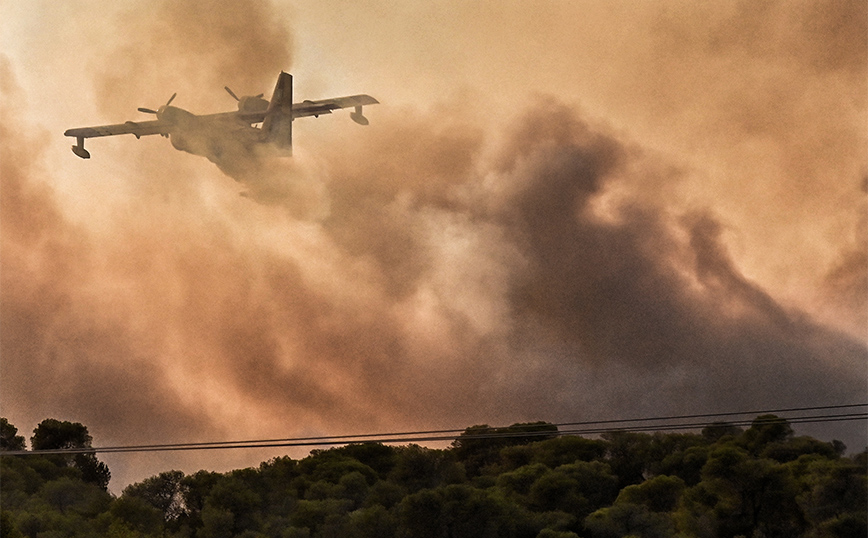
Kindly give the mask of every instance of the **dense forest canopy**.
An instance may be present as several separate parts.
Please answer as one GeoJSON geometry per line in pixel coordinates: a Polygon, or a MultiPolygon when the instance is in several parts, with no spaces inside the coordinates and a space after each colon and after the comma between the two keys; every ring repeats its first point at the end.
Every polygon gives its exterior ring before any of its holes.
{"type": "MultiPolygon", "coordinates": [[[[865,537],[868,532],[868,451],[845,457],[843,444],[796,435],[788,422],[773,415],[761,415],[746,429],[724,423],[711,424],[698,433],[641,433],[617,430],[592,438],[560,434],[555,424],[527,423],[496,429],[484,424],[470,427],[447,449],[363,443],[312,452],[300,461],[280,456],[258,466],[226,473],[166,471],[125,488],[119,497],[108,493],[109,468],[92,453],[7,455],[0,460],[0,535],[11,538],[109,537],[118,538],[173,537],[183,538],[444,537],[614,538],[621,537],[865,537]]],[[[30,440],[32,451],[63,448],[89,449],[93,440],[83,424],[48,419],[39,424],[30,440]]],[[[0,451],[23,451],[25,438],[4,418],[0,420],[0,451]]]]}

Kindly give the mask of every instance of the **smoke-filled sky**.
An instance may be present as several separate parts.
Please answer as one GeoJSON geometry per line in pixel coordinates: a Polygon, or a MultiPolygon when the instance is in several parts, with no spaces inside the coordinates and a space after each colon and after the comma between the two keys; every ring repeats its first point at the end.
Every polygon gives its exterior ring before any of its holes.
{"type": "MultiPolygon", "coordinates": [[[[2,2],[0,72],[0,398],[2,413],[26,435],[45,417],[86,423],[98,446],[395,431],[546,420],[551,422],[865,402],[868,350],[868,193],[868,33],[865,1],[525,1],[342,2],[249,0],[2,2]],[[92,160],[76,159],[62,133],[69,128],[147,119],[136,107],[157,108],[177,91],[175,105],[197,113],[232,110],[236,102],[221,88],[228,84],[238,95],[269,94],[281,69],[294,74],[296,101],[368,92],[382,103],[366,110],[371,126],[357,126],[346,111],[294,122],[294,157],[263,156],[262,173],[284,184],[288,198],[266,205],[238,195],[245,187],[206,159],[177,151],[162,137],[88,139],[92,160]]],[[[275,451],[106,456],[113,473],[112,490],[170,468],[220,470],[259,463],[275,451]]],[[[844,439],[854,451],[866,443],[863,423],[844,423],[833,428],[800,431],[844,439]]]]}

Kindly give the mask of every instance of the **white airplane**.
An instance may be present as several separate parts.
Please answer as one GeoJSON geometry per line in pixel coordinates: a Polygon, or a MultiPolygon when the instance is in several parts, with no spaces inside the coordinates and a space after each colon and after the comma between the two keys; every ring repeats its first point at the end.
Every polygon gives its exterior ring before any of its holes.
{"type": "Polygon", "coordinates": [[[362,106],[379,103],[372,97],[364,94],[315,101],[307,100],[300,103],[292,103],[292,75],[281,71],[271,101],[266,101],[262,95],[237,97],[227,86],[226,91],[238,101],[238,111],[201,115],[197,115],[171,105],[177,94],[173,95],[166,104],[157,110],[138,108],[140,112],[156,114],[157,120],[137,122],[129,121],[119,124],[65,130],[64,135],[76,138],[76,143],[71,150],[78,156],[84,159],[90,158],[90,154],[84,147],[84,138],[132,134],[137,137],[159,134],[168,138],[176,149],[206,157],[215,162],[239,148],[249,152],[257,145],[270,144],[291,153],[292,141],[292,120],[301,117],[329,114],[334,110],[355,107],[350,116],[357,124],[366,125],[370,122],[362,115],[362,106]]]}

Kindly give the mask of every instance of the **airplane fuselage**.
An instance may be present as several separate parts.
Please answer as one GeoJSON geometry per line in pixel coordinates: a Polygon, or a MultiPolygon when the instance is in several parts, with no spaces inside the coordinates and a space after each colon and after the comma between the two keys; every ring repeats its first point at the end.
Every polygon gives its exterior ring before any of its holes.
{"type": "Polygon", "coordinates": [[[197,115],[175,106],[163,106],[157,112],[157,119],[164,124],[165,131],[161,134],[168,136],[174,148],[196,155],[205,157],[218,164],[224,159],[242,157],[244,153],[249,153],[255,145],[264,142],[262,130],[251,125],[249,115],[261,116],[261,112],[257,113],[231,112],[206,115],[197,115]]]}

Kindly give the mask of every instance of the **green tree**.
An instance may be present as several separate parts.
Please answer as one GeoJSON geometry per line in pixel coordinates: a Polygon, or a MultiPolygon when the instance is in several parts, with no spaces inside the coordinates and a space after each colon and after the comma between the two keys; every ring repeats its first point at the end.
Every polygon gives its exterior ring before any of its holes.
{"type": "Polygon", "coordinates": [[[430,537],[477,538],[514,537],[525,524],[519,508],[491,490],[481,490],[465,484],[456,484],[440,488],[423,490],[406,497],[398,507],[398,517],[399,521],[398,536],[418,538],[430,537]]]}
{"type": "Polygon", "coordinates": [[[182,483],[185,473],[174,470],[160,473],[156,476],[148,478],[140,482],[126,487],[123,491],[123,497],[137,497],[159,511],[164,522],[174,521],[179,519],[185,512],[184,503],[184,489],[182,483]]]}
{"type": "Polygon", "coordinates": [[[561,465],[569,464],[579,461],[588,461],[601,460],[606,456],[607,444],[604,440],[588,439],[578,436],[571,435],[558,437],[530,445],[533,449],[533,462],[544,464],[551,468],[555,468],[561,465]]]}
{"type": "Polygon", "coordinates": [[[180,523],[192,529],[200,528],[202,525],[202,511],[204,508],[205,502],[212,488],[223,479],[223,476],[217,473],[202,470],[197,472],[192,475],[185,476],[181,481],[181,492],[183,500],[184,513],[180,519],[180,523]]]}
{"type": "Polygon", "coordinates": [[[789,437],[782,441],[768,443],[763,449],[759,455],[764,458],[772,459],[782,463],[796,460],[803,455],[815,454],[830,459],[836,459],[840,456],[839,448],[834,442],[830,443],[823,442],[806,436],[799,437],[789,437]]]}
{"type": "Polygon", "coordinates": [[[0,536],[7,538],[22,538],[23,535],[20,532],[13,524],[11,512],[4,510],[0,511],[0,536]]]}
{"type": "Polygon", "coordinates": [[[367,497],[364,502],[364,507],[369,507],[379,505],[387,509],[390,509],[402,500],[407,495],[407,490],[401,486],[391,481],[386,480],[382,480],[377,482],[369,488],[367,497]]]}
{"type": "Polygon", "coordinates": [[[24,504],[29,497],[37,492],[44,485],[44,479],[30,464],[33,458],[38,458],[38,456],[28,456],[26,457],[6,457],[0,458],[0,506],[7,508],[17,508],[24,504]]]}
{"type": "Polygon", "coordinates": [[[396,450],[397,461],[389,476],[389,480],[407,489],[411,493],[427,488],[433,488],[443,485],[463,482],[466,478],[463,468],[456,460],[452,451],[429,449],[412,444],[405,447],[401,447],[396,450]]]}
{"type": "Polygon", "coordinates": [[[343,490],[342,497],[354,502],[354,508],[360,507],[367,496],[369,489],[368,483],[364,475],[356,470],[341,477],[338,484],[343,490]]]}
{"type": "Polygon", "coordinates": [[[668,514],[653,512],[644,506],[630,503],[618,503],[610,507],[603,508],[589,515],[585,521],[585,526],[595,538],[619,538],[626,537],[649,538],[669,538],[675,535],[675,528],[668,514]]]}
{"type": "Polygon", "coordinates": [[[528,492],[528,505],[533,509],[539,511],[560,511],[571,513],[578,511],[588,512],[587,507],[587,502],[581,495],[579,491],[580,484],[576,479],[563,472],[550,470],[542,475],[533,483],[528,492]]]}
{"type": "MultiPolygon", "coordinates": [[[[91,448],[92,437],[88,433],[87,427],[79,423],[75,423],[53,419],[45,419],[34,430],[34,434],[31,438],[31,446],[34,451],[45,450],[82,449],[91,448]]],[[[95,484],[102,488],[107,489],[111,474],[109,468],[102,462],[98,460],[93,452],[70,455],[62,455],[58,458],[51,458],[65,461],[67,466],[75,467],[81,472],[83,481],[95,484]]]]}
{"type": "Polygon", "coordinates": [[[571,514],[579,520],[584,519],[591,512],[612,503],[617,492],[617,477],[612,474],[608,465],[601,462],[577,462],[561,466],[544,474],[531,486],[527,496],[529,506],[540,511],[559,511],[571,514]]]}
{"type": "Polygon", "coordinates": [[[98,460],[93,452],[84,454],[77,454],[74,458],[74,465],[81,470],[83,481],[97,485],[103,489],[107,490],[111,475],[109,468],[105,463],[98,460]]]}
{"type": "Polygon", "coordinates": [[[361,538],[372,537],[383,537],[394,536],[397,529],[397,521],[394,515],[381,505],[374,505],[369,507],[354,511],[349,514],[350,536],[361,538]]]}
{"type": "Polygon", "coordinates": [[[506,447],[525,445],[539,441],[558,437],[558,430],[555,425],[545,422],[534,422],[532,423],[517,423],[504,428],[494,428],[485,424],[468,427],[452,444],[452,451],[457,459],[464,465],[468,476],[473,477],[482,473],[485,468],[500,463],[500,451],[506,447]]]}
{"type": "Polygon", "coordinates": [[[232,538],[235,534],[236,527],[235,518],[235,514],[230,510],[224,509],[214,505],[206,504],[201,513],[202,521],[202,526],[196,533],[196,538],[232,538]]]}
{"type": "Polygon", "coordinates": [[[537,534],[536,538],[580,538],[576,533],[568,531],[559,531],[547,528],[542,530],[537,534]]]}
{"type": "Polygon", "coordinates": [[[766,446],[772,443],[781,443],[791,438],[794,433],[792,428],[786,420],[771,414],[757,416],[753,421],[750,428],[743,434],[742,438],[745,446],[752,454],[757,455],[761,453],[766,446]]]}
{"type": "Polygon", "coordinates": [[[423,489],[404,498],[397,508],[400,526],[398,535],[410,538],[438,538],[445,535],[444,523],[442,518],[444,501],[441,491],[433,489],[423,489]]]}
{"type": "Polygon", "coordinates": [[[87,427],[79,423],[75,423],[53,419],[44,419],[34,430],[34,434],[31,438],[31,445],[33,450],[72,449],[91,448],[92,438],[88,432],[87,427]]]}
{"type": "Polygon", "coordinates": [[[299,471],[312,481],[324,480],[333,483],[338,483],[341,477],[351,472],[359,472],[365,477],[369,484],[373,484],[380,477],[374,469],[354,458],[347,456],[344,452],[337,450],[327,450],[325,451],[312,451],[311,455],[299,462],[299,471]]]}
{"type": "Polygon", "coordinates": [[[348,513],[342,513],[340,514],[330,514],[320,526],[317,535],[322,538],[346,538],[352,531],[351,522],[348,513]]]}
{"type": "Polygon", "coordinates": [[[796,499],[798,488],[789,468],[774,461],[755,457],[743,449],[730,445],[724,445],[713,450],[703,470],[703,481],[698,485],[709,495],[705,500],[713,509],[720,535],[729,536],[741,534],[748,537],[758,530],[768,537],[779,536],[796,536],[804,530],[804,523],[796,499]]]}
{"type": "Polygon", "coordinates": [[[297,498],[297,488],[293,487],[293,481],[300,476],[298,462],[288,457],[279,457],[262,463],[259,468],[261,488],[260,494],[263,500],[270,509],[270,513],[287,514],[297,498]]]}
{"type": "Polygon", "coordinates": [[[798,472],[802,489],[797,500],[806,518],[815,529],[825,529],[835,535],[831,528],[857,529],[861,536],[865,536],[868,529],[868,479],[866,468],[849,459],[825,459],[809,456],[803,456],[800,462],[793,462],[793,466],[802,468],[801,461],[805,461],[804,472],[798,472]]]}
{"type": "Polygon", "coordinates": [[[706,482],[700,482],[694,486],[687,488],[682,494],[678,508],[672,515],[682,535],[700,538],[713,538],[733,536],[719,531],[720,522],[715,509],[719,499],[716,494],[710,491],[706,482]]]}
{"type": "Polygon", "coordinates": [[[523,500],[529,493],[532,486],[544,475],[552,471],[550,468],[540,463],[536,463],[521,467],[513,471],[500,474],[496,480],[496,485],[505,491],[509,494],[516,494],[523,500]]]}
{"type": "Polygon", "coordinates": [[[653,474],[660,475],[676,476],[680,478],[689,486],[693,486],[699,483],[702,479],[701,474],[702,469],[707,461],[710,449],[709,446],[693,446],[683,450],[679,450],[666,455],[660,460],[652,465],[653,474]]]}
{"type": "MultiPolygon", "coordinates": [[[[316,452],[298,462],[286,457],[272,459],[258,466],[221,474],[202,471],[186,477],[181,471],[168,471],[127,487],[117,500],[94,482],[84,482],[82,466],[70,455],[32,455],[0,458],[0,535],[50,538],[106,536],[110,538],[265,538],[313,538],[513,536],[534,537],[686,536],[708,538],[745,536],[823,538],[868,535],[868,452],[842,458],[843,445],[794,436],[789,426],[776,418],[760,417],[741,435],[643,434],[613,433],[600,440],[558,437],[537,441],[524,430],[516,437],[522,444],[495,439],[463,438],[452,450],[435,450],[417,446],[391,447],[367,443],[316,452]],[[455,456],[461,446],[465,463],[476,461],[479,473],[468,482],[463,464],[455,456]]],[[[91,439],[83,425],[48,420],[34,431],[35,447],[90,447],[91,439]]],[[[554,433],[540,426],[544,437],[554,433]]]]}
{"type": "Polygon", "coordinates": [[[305,500],[320,500],[344,498],[345,489],[341,484],[337,484],[324,480],[319,480],[309,484],[306,489],[304,496],[305,500]]]}
{"type": "Polygon", "coordinates": [[[701,432],[702,437],[709,442],[716,442],[725,437],[737,438],[745,431],[741,427],[725,422],[717,421],[719,422],[714,422],[703,428],[701,432]]]}
{"type": "Polygon", "coordinates": [[[199,532],[203,537],[222,536],[229,532],[228,536],[234,536],[248,530],[255,530],[260,526],[261,506],[261,498],[255,491],[251,490],[245,482],[234,476],[227,476],[215,484],[211,489],[205,501],[202,513],[203,529],[204,533],[199,532]]]}
{"type": "Polygon", "coordinates": [[[48,505],[62,514],[74,513],[83,516],[92,517],[108,509],[111,499],[108,493],[100,487],[82,481],[64,477],[60,479],[46,483],[37,496],[46,501],[48,505]]]}
{"type": "Polygon", "coordinates": [[[645,478],[645,474],[652,462],[652,438],[649,434],[621,431],[603,433],[601,437],[608,442],[606,459],[612,471],[618,478],[618,487],[622,488],[632,484],[641,483],[645,478]]]}
{"type": "Polygon", "coordinates": [[[637,485],[631,485],[620,491],[614,504],[630,503],[644,506],[653,512],[670,512],[675,509],[685,488],[685,484],[683,480],[677,477],[660,475],[637,485]]]}
{"type": "Polygon", "coordinates": [[[315,534],[319,527],[324,524],[330,516],[342,516],[347,514],[352,506],[352,502],[344,499],[326,499],[322,500],[299,500],[289,517],[290,526],[302,529],[307,529],[310,533],[315,534]]]}
{"type": "Polygon", "coordinates": [[[680,478],[661,475],[650,479],[640,484],[626,487],[619,494],[613,505],[596,511],[585,520],[585,527],[595,536],[603,537],[628,536],[656,537],[673,536],[675,531],[675,524],[670,513],[676,507],[685,488],[685,484],[680,478]]]}
{"type": "Polygon", "coordinates": [[[134,532],[145,534],[160,534],[163,530],[163,515],[160,510],[153,506],[141,497],[124,495],[113,502],[110,509],[111,516],[123,524],[115,527],[115,534],[121,533],[121,529],[126,529],[127,533],[134,532]]]}
{"type": "Polygon", "coordinates": [[[523,445],[507,446],[500,450],[500,464],[498,469],[501,473],[511,471],[532,463],[540,463],[552,468],[578,461],[585,461],[602,460],[606,454],[607,442],[600,440],[593,440],[571,435],[567,435],[523,445]]]}
{"type": "Polygon", "coordinates": [[[18,431],[16,427],[9,423],[5,417],[0,417],[0,450],[16,451],[25,450],[25,440],[23,436],[17,435],[18,431]]]}
{"type": "Polygon", "coordinates": [[[381,479],[386,478],[396,464],[397,460],[396,448],[391,446],[387,446],[380,443],[367,443],[354,443],[332,450],[336,453],[358,461],[374,470],[381,479]]]}

